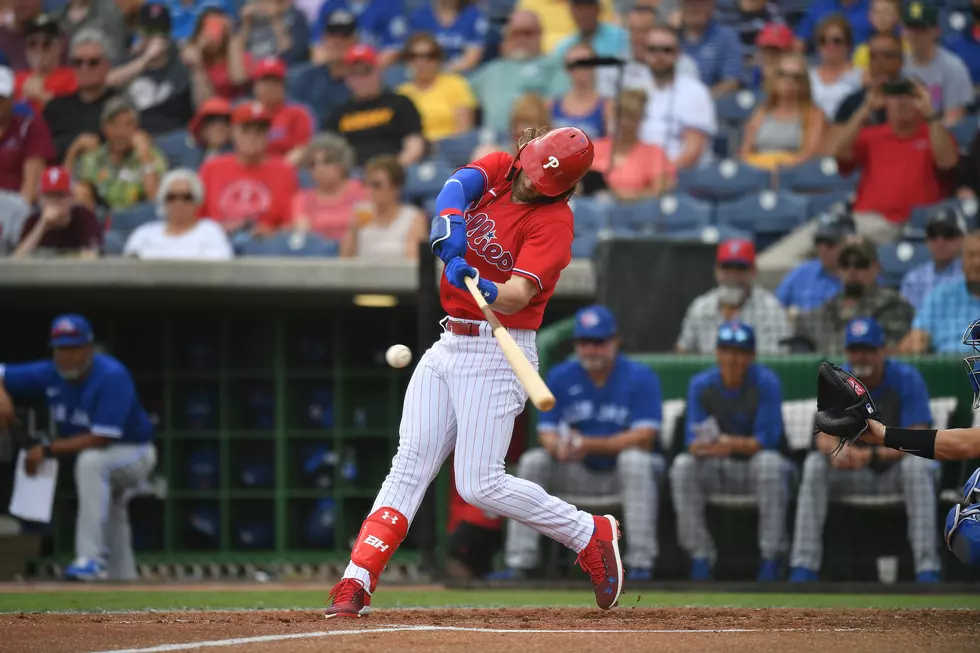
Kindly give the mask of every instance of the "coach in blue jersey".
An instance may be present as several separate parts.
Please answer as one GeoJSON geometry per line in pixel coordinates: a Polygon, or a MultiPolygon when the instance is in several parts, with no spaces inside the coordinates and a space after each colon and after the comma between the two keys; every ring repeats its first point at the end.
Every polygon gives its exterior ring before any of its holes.
{"type": "MultiPolygon", "coordinates": [[[[937,462],[912,456],[895,449],[868,445],[862,442],[845,447],[835,457],[828,457],[837,447],[837,438],[819,432],[814,439],[815,448],[805,460],[796,516],[795,532],[791,558],[790,582],[818,581],[822,558],[823,532],[829,500],[844,495],[875,495],[898,494],[904,497],[908,520],[908,535],[913,555],[917,582],[935,582],[939,580],[940,560],[937,547],[937,462]]],[[[848,362],[845,367],[866,385],[884,422],[899,428],[928,429],[932,422],[928,390],[922,377],[916,368],[906,363],[888,359],[885,352],[886,339],[881,326],[872,318],[857,318],[848,323],[845,334],[845,349],[848,362]]]]}
{"type": "Polygon", "coordinates": [[[707,497],[712,494],[733,494],[756,493],[759,513],[759,547],[762,557],[758,575],[760,581],[778,581],[780,556],[785,554],[785,525],[792,466],[777,452],[783,433],[780,381],[773,371],[755,361],[756,340],[753,328],[743,323],[730,322],[720,325],[716,346],[717,365],[692,377],[688,389],[686,412],[686,452],[677,456],[670,472],[680,545],[692,558],[691,579],[710,580],[716,551],[707,526],[705,511],[707,497]]]}
{"type": "Polygon", "coordinates": [[[65,577],[77,580],[115,579],[126,580],[136,578],[127,505],[129,498],[154,468],[156,459],[152,426],[139,402],[131,375],[120,362],[109,356],[95,353],[93,333],[87,320],[82,315],[62,315],[53,320],[50,336],[53,358],[30,363],[0,365],[0,428],[14,421],[14,408],[11,396],[45,395],[59,438],[39,444],[29,450],[26,459],[27,472],[32,475],[43,458],[78,454],[75,469],[78,503],[76,534],[76,560],[65,570],[65,577]]]}
{"type": "MultiPolygon", "coordinates": [[[[519,461],[517,476],[531,481],[558,495],[621,496],[628,547],[624,560],[630,580],[650,580],[657,553],[656,522],[658,502],[658,478],[664,474],[665,462],[662,456],[654,452],[662,415],[662,397],[659,377],[648,368],[618,353],[619,341],[615,319],[608,307],[597,305],[584,308],[577,314],[573,333],[576,359],[556,366],[548,375],[547,383],[556,398],[555,408],[540,415],[538,425],[540,447],[527,451],[519,461]]],[[[494,580],[518,577],[537,564],[537,533],[513,521],[509,523],[506,541],[506,561],[508,569],[491,576],[494,580]]]]}

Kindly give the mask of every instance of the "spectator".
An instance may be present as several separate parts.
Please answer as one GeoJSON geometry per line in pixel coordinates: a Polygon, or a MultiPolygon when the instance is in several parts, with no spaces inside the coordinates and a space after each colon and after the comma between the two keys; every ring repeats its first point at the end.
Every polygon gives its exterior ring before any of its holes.
{"type": "Polygon", "coordinates": [[[15,73],[16,98],[30,102],[36,113],[40,114],[47,102],[54,98],[72,94],[78,89],[74,71],[61,65],[64,45],[60,28],[54,18],[47,14],[39,14],[29,21],[24,28],[29,69],[15,73]]]}
{"type": "Polygon", "coordinates": [[[873,32],[869,17],[870,0],[817,0],[806,6],[806,13],[797,27],[796,33],[800,43],[800,50],[804,50],[811,46],[816,28],[824,19],[831,15],[838,14],[843,16],[851,27],[853,42],[858,44],[866,42],[873,32]]]}
{"type": "Polygon", "coordinates": [[[353,222],[355,207],[368,199],[367,192],[361,181],[350,177],[354,162],[354,151],[344,139],[334,134],[325,134],[316,138],[307,149],[307,164],[312,167],[313,189],[301,190],[294,195],[291,205],[291,221],[294,229],[304,231],[311,230],[330,240],[341,241],[353,222]]]}
{"type": "Polygon", "coordinates": [[[570,90],[551,102],[551,119],[549,123],[554,128],[565,126],[577,127],[583,131],[593,140],[605,137],[607,130],[607,125],[612,116],[612,103],[600,96],[596,87],[596,67],[589,62],[597,56],[588,44],[581,43],[569,47],[564,54],[564,65],[571,82],[570,90]]]}
{"type": "Polygon", "coordinates": [[[518,142],[527,129],[536,129],[550,122],[550,110],[547,103],[539,96],[530,93],[522,96],[514,102],[509,124],[508,131],[503,134],[505,143],[486,144],[479,146],[471,157],[472,160],[477,160],[493,152],[500,151],[505,151],[516,155],[518,142]]]}
{"type": "Polygon", "coordinates": [[[126,98],[115,98],[106,103],[101,120],[104,141],[101,145],[94,136],[87,134],[80,136],[71,147],[66,157],[66,167],[70,170],[75,169],[78,179],[92,183],[111,209],[124,209],[139,203],[149,201],[156,196],[160,180],[167,169],[167,163],[163,155],[153,144],[151,137],[140,128],[140,114],[126,98]]]}
{"type": "Polygon", "coordinates": [[[692,377],[687,390],[685,452],[676,456],[670,471],[671,489],[678,521],[679,545],[691,556],[691,580],[710,580],[716,552],[705,516],[707,492],[723,489],[724,493],[755,493],[759,512],[758,543],[762,558],[757,579],[761,581],[778,581],[779,569],[778,557],[785,547],[785,526],[791,464],[778,453],[783,431],[780,380],[773,371],[755,361],[756,348],[755,333],[751,326],[737,322],[726,322],[717,329],[717,365],[692,377]]]}
{"type": "Polygon", "coordinates": [[[676,348],[679,353],[711,354],[715,346],[719,327],[722,323],[738,321],[753,327],[759,334],[759,351],[764,354],[774,354],[782,351],[781,342],[789,337],[791,332],[785,310],[771,292],[756,283],[755,248],[752,241],[733,239],[720,244],[717,251],[715,275],[718,286],[695,299],[688,308],[682,323],[676,348]]]}
{"type": "Polygon", "coordinates": [[[937,44],[940,33],[938,25],[938,9],[932,4],[915,1],[905,7],[903,15],[904,33],[910,47],[903,69],[903,75],[924,85],[932,102],[932,109],[939,112],[946,126],[952,126],[966,115],[966,108],[973,103],[974,91],[969,72],[963,62],[955,55],[937,44]]]}
{"type": "Polygon", "coordinates": [[[573,46],[581,44],[588,45],[597,57],[624,57],[629,49],[627,32],[620,27],[609,22],[600,21],[601,0],[570,0],[569,7],[575,27],[575,31],[557,44],[552,55],[564,59],[566,54],[573,46]]]}
{"type": "Polygon", "coordinates": [[[466,79],[457,73],[440,71],[440,66],[444,58],[444,53],[434,37],[424,33],[416,33],[407,40],[403,56],[410,72],[410,80],[399,86],[397,92],[411,100],[421,117],[423,135],[426,140],[432,142],[470,131],[474,128],[477,102],[466,79]]]}
{"type": "Polygon", "coordinates": [[[237,7],[229,0],[152,0],[166,6],[171,17],[172,23],[171,37],[176,41],[183,43],[192,37],[203,16],[207,13],[214,11],[228,15],[234,14],[237,7]]]}
{"type": "Polygon", "coordinates": [[[244,52],[245,42],[240,33],[233,36],[231,18],[219,9],[210,7],[203,10],[187,43],[182,46],[180,58],[192,68],[201,68],[207,76],[215,95],[229,99],[235,99],[246,95],[249,90],[249,71],[252,65],[252,57],[244,52]]]}
{"type": "Polygon", "coordinates": [[[28,205],[32,205],[36,197],[38,185],[46,162],[55,156],[49,131],[43,120],[32,116],[16,115],[14,111],[14,73],[8,68],[0,66],[0,191],[18,192],[28,205]]]}
{"type": "Polygon", "coordinates": [[[122,52],[125,46],[124,41],[125,27],[121,11],[115,0],[70,0],[54,13],[54,15],[68,41],[72,40],[76,34],[83,30],[92,29],[97,29],[105,34],[112,52],[122,52]]]}
{"type": "Polygon", "coordinates": [[[970,0],[970,7],[973,19],[972,23],[967,21],[966,26],[954,37],[948,40],[946,44],[950,52],[960,59],[966,66],[970,74],[974,87],[980,86],[980,0],[970,0]]]}
{"type": "Polygon", "coordinates": [[[124,255],[146,260],[205,260],[220,261],[233,259],[232,247],[222,227],[209,218],[197,216],[203,203],[204,191],[200,180],[193,170],[186,168],[178,168],[167,173],[161,182],[157,199],[158,211],[164,219],[141,225],[128,238],[124,248],[124,255]]]}
{"type": "Polygon", "coordinates": [[[9,24],[0,24],[0,52],[6,55],[7,61],[6,65],[15,71],[28,69],[26,42],[26,24],[42,12],[43,0],[16,0],[12,5],[12,13],[9,24]]]}
{"type": "Polygon", "coordinates": [[[254,230],[259,235],[268,235],[288,222],[290,203],[299,185],[295,169],[281,158],[268,155],[268,139],[272,117],[260,102],[248,102],[236,106],[232,113],[232,134],[234,153],[210,158],[199,170],[205,198],[200,214],[219,222],[228,233],[241,230],[254,230]]]}
{"type": "Polygon", "coordinates": [[[425,240],[429,228],[425,217],[417,207],[402,202],[401,195],[406,179],[405,171],[397,158],[391,155],[383,155],[368,160],[364,170],[364,182],[368,189],[369,201],[355,207],[355,218],[342,241],[341,256],[393,260],[401,259],[414,260],[418,257],[419,243],[425,240]]]}
{"type": "MultiPolygon", "coordinates": [[[[622,69],[622,88],[644,90],[649,98],[654,94],[654,81],[647,60],[647,34],[657,22],[656,13],[653,9],[634,5],[627,14],[627,26],[630,48],[630,52],[626,62],[622,69]]],[[[616,97],[620,76],[620,68],[607,66],[597,69],[596,86],[601,96],[610,99],[616,97]]],[[[693,58],[682,52],[678,57],[676,65],[677,75],[688,75],[698,79],[700,75],[697,64],[693,58]]]]}
{"type": "Polygon", "coordinates": [[[856,169],[861,169],[854,208],[858,232],[880,244],[895,240],[899,235],[913,208],[920,205],[935,203],[951,195],[958,153],[954,139],[941,123],[942,116],[934,112],[928,92],[922,85],[905,80],[885,85],[867,94],[865,102],[846,124],[835,145],[835,152],[842,174],[849,174],[856,169]],[[886,124],[863,127],[870,114],[882,106],[886,109],[886,124]]]}
{"type": "Polygon", "coordinates": [[[776,297],[791,315],[801,311],[810,311],[818,308],[841,292],[842,287],[838,265],[839,252],[841,243],[844,238],[856,235],[856,228],[853,220],[849,214],[839,211],[823,213],[815,219],[813,242],[817,258],[802,263],[786,274],[775,292],[776,297]]]}
{"type": "Polygon", "coordinates": [[[715,16],[719,23],[732,28],[738,36],[748,60],[755,53],[756,43],[759,35],[767,25],[783,24],[784,20],[778,3],[770,0],[734,0],[736,2],[718,7],[715,16]]]}
{"type": "MultiPolygon", "coordinates": [[[[899,37],[892,33],[876,33],[867,42],[869,64],[864,86],[845,97],[839,106],[828,139],[829,143],[836,143],[844,126],[866,101],[869,89],[882,90],[885,84],[897,81],[901,78],[902,62],[902,42],[899,37]]],[[[885,124],[887,117],[883,105],[869,113],[865,126],[885,124]]]]}
{"type": "MultiPolygon", "coordinates": [[[[901,27],[901,0],[871,0],[868,15],[873,31],[869,38],[869,42],[874,34],[899,34],[901,27]]],[[[856,46],[852,58],[854,66],[862,70],[868,70],[870,63],[869,46],[867,42],[856,46]]]]}
{"type": "Polygon", "coordinates": [[[740,157],[750,165],[769,170],[782,166],[790,167],[804,162],[817,155],[826,131],[826,119],[811,94],[810,78],[807,73],[805,58],[796,54],[785,54],[778,66],[775,75],[769,78],[762,103],[755,109],[745,126],[740,153],[740,157]]]}
{"type": "Polygon", "coordinates": [[[350,99],[350,92],[344,81],[344,58],[347,52],[357,44],[355,21],[353,15],[347,12],[339,11],[330,16],[319,41],[312,48],[313,65],[296,75],[290,89],[290,94],[296,100],[316,110],[319,124],[332,112],[334,108],[350,99]]]}
{"type": "Polygon", "coordinates": [[[8,191],[0,190],[0,256],[4,256],[12,252],[18,245],[25,221],[30,213],[31,209],[19,194],[8,191]]]}
{"type": "Polygon", "coordinates": [[[676,67],[680,48],[679,37],[673,29],[656,25],[647,35],[647,59],[654,81],[654,92],[649,98],[645,120],[641,128],[642,141],[662,146],[677,170],[700,165],[711,158],[711,142],[717,130],[715,106],[708,88],[701,82],[690,77],[677,75],[676,67]]]}
{"type": "Polygon", "coordinates": [[[346,81],[353,98],[334,109],[322,126],[323,130],[341,134],[349,141],[354,149],[358,167],[375,156],[386,154],[396,155],[401,165],[408,166],[418,161],[425,152],[426,144],[422,134],[421,118],[412,101],[404,96],[383,88],[378,56],[370,46],[358,45],[347,52],[344,61],[347,68],[346,81]]]}
{"type": "Polygon", "coordinates": [[[511,14],[505,30],[500,57],[484,64],[471,76],[470,82],[482,108],[482,125],[495,133],[507,132],[513,106],[520,97],[530,93],[545,97],[551,97],[560,76],[559,68],[562,62],[552,57],[543,56],[541,48],[541,27],[536,14],[528,11],[518,11],[511,14]]]}
{"type": "MultiPolygon", "coordinates": [[[[544,25],[543,42],[543,52],[554,54],[558,45],[574,35],[577,29],[573,8],[578,4],[583,5],[593,5],[595,0],[563,0],[556,2],[552,0],[519,0],[516,7],[517,11],[527,11],[535,14],[540,25],[544,25]]],[[[599,0],[600,12],[598,18],[600,22],[613,24],[617,21],[614,6],[614,0],[599,0]]]]}
{"type": "Polygon", "coordinates": [[[715,0],[681,0],[681,14],[682,18],[681,33],[681,44],[685,52],[694,58],[698,65],[701,81],[710,88],[712,97],[716,98],[736,90],[740,87],[743,74],[744,54],[739,38],[733,29],[716,21],[712,16],[715,9],[715,0]]]}
{"type": "MultiPolygon", "coordinates": [[[[917,582],[935,582],[939,581],[940,561],[937,546],[936,516],[938,462],[858,441],[837,451],[839,439],[818,431],[814,438],[814,448],[806,457],[799,494],[791,560],[790,582],[818,581],[822,557],[823,534],[829,499],[848,495],[879,496],[889,494],[903,494],[908,521],[908,537],[912,550],[917,582]]],[[[919,371],[910,364],[890,359],[886,355],[884,331],[874,319],[860,317],[848,322],[844,343],[847,362],[846,368],[864,383],[883,418],[899,429],[926,429],[932,426],[928,389],[919,371]]]]}
{"type": "Polygon", "coordinates": [[[924,263],[907,272],[902,281],[900,292],[916,311],[920,310],[926,297],[933,288],[947,281],[962,281],[963,273],[960,258],[963,248],[963,239],[968,230],[962,213],[956,208],[945,206],[935,210],[928,219],[925,228],[927,245],[932,260],[924,263]]]}
{"type": "Polygon", "coordinates": [[[107,213],[108,207],[104,200],[100,197],[96,188],[91,182],[75,180],[75,182],[72,186],[72,195],[75,203],[88,209],[99,217],[107,213]]]}
{"type": "Polygon", "coordinates": [[[292,0],[251,0],[241,8],[242,23],[240,37],[244,42],[244,50],[255,59],[274,57],[281,59],[289,66],[305,62],[309,59],[310,29],[305,15],[294,4],[292,0]]]}
{"type": "Polygon", "coordinates": [[[213,157],[231,153],[233,149],[231,137],[231,123],[232,107],[228,100],[220,97],[213,97],[202,104],[189,125],[190,136],[200,152],[199,161],[204,162],[213,157]]]}
{"type": "Polygon", "coordinates": [[[770,23],[760,31],[755,42],[756,48],[756,65],[750,70],[750,87],[757,92],[763,90],[770,79],[775,77],[780,63],[785,55],[793,50],[794,37],[792,32],[786,25],[779,23],[770,23]]]}
{"type": "Polygon", "coordinates": [[[45,170],[41,178],[39,204],[30,214],[22,228],[20,243],[13,253],[14,258],[28,257],[40,253],[70,254],[85,258],[98,258],[102,243],[102,229],[96,217],[89,209],[74,204],[70,172],[66,168],[54,167],[45,170]]]}
{"type": "Polygon", "coordinates": [[[434,0],[430,3],[424,3],[416,9],[409,19],[409,34],[425,33],[433,35],[444,55],[448,72],[455,73],[467,73],[476,69],[483,58],[485,41],[488,29],[487,19],[472,0],[434,0]]]}
{"type": "MultiPolygon", "coordinates": [[[[548,376],[548,385],[556,395],[556,406],[538,416],[538,447],[527,450],[520,458],[516,475],[559,495],[581,492],[584,488],[597,497],[613,496],[622,501],[625,527],[630,533],[628,548],[623,558],[631,581],[650,581],[658,552],[657,533],[657,510],[660,482],[666,470],[666,464],[657,442],[662,420],[662,395],[659,376],[644,364],[632,361],[620,354],[615,317],[607,307],[596,305],[581,309],[577,314],[573,334],[576,358],[553,367],[548,376]]],[[[507,531],[505,555],[508,572],[496,575],[497,579],[520,577],[537,565],[537,534],[513,521],[507,531]]]]}
{"type": "Polygon", "coordinates": [[[605,184],[619,201],[635,201],[659,196],[673,185],[676,173],[666,154],[659,146],[641,142],[639,138],[639,129],[646,111],[647,95],[643,90],[626,90],[621,93],[617,103],[615,136],[608,136],[594,142],[595,152],[592,169],[602,174],[605,184]]]}
{"type": "Polygon", "coordinates": [[[817,48],[819,63],[810,70],[810,82],[814,101],[828,119],[833,119],[842,100],[861,87],[862,77],[861,71],[853,67],[850,57],[850,51],[854,44],[850,26],[844,18],[839,15],[831,15],[820,22],[816,30],[817,48]]]}
{"type": "Polygon", "coordinates": [[[321,4],[313,32],[314,36],[322,34],[329,18],[335,11],[342,11],[352,14],[355,18],[361,43],[369,46],[381,55],[376,57],[380,66],[385,67],[396,60],[407,32],[408,26],[401,0],[326,0],[321,4]]]}
{"type": "Polygon", "coordinates": [[[286,67],[282,61],[274,58],[259,60],[255,65],[252,73],[254,98],[262,104],[272,121],[268,137],[269,154],[283,157],[295,166],[302,157],[315,129],[313,118],[308,109],[298,104],[287,101],[285,85],[286,67]]]}
{"type": "Polygon", "coordinates": [[[888,347],[893,349],[908,332],[914,312],[913,308],[896,290],[879,285],[880,266],[876,246],[866,238],[856,237],[845,242],[839,250],[838,267],[842,283],[841,292],[820,307],[800,314],[796,326],[796,333],[799,338],[812,344],[815,351],[828,356],[841,355],[846,325],[857,316],[875,319],[883,329],[888,347]]]}
{"type": "Polygon", "coordinates": [[[188,60],[195,66],[191,70],[182,60],[177,46],[170,38],[171,21],[166,6],[159,4],[144,4],[139,13],[139,28],[142,38],[134,52],[120,65],[111,70],[107,81],[112,88],[122,89],[139,111],[143,127],[151,136],[185,128],[194,114],[196,104],[208,98],[213,92],[205,70],[199,61],[188,60]]]}
{"type": "Polygon", "coordinates": [[[912,330],[901,344],[901,352],[908,354],[918,354],[930,351],[940,354],[959,354],[970,350],[962,342],[964,323],[968,324],[971,317],[980,314],[980,231],[975,230],[968,233],[963,241],[962,269],[964,278],[947,281],[938,285],[928,293],[912,324],[912,330]]]}
{"type": "Polygon", "coordinates": [[[115,94],[107,83],[111,60],[114,54],[109,41],[103,32],[95,28],[85,28],[77,32],[70,42],[70,63],[74,71],[78,89],[70,95],[52,98],[44,107],[43,116],[50,129],[58,160],[63,160],[73,142],[84,133],[97,137],[101,127],[101,116],[106,103],[115,94]]]}
{"type": "MultiPolygon", "coordinates": [[[[140,15],[146,0],[115,0],[115,3],[121,14],[123,23],[123,31],[120,37],[121,47],[117,51],[121,53],[129,53],[132,49],[141,40],[140,31],[140,24],[141,20],[140,15]]],[[[110,39],[115,36],[110,34],[110,39]]],[[[113,61],[114,64],[119,62],[113,61]]]]}

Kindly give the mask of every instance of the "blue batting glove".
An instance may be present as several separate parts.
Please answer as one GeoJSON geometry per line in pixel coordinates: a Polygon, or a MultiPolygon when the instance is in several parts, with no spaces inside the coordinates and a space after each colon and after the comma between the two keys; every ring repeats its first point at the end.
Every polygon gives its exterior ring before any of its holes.
{"type": "Polygon", "coordinates": [[[456,257],[464,257],[467,250],[466,225],[462,214],[453,212],[446,212],[433,218],[431,225],[429,240],[432,252],[447,264],[456,257]]]}
{"type": "Polygon", "coordinates": [[[477,286],[481,293],[484,297],[488,304],[493,304],[498,295],[498,289],[495,283],[484,279],[480,278],[479,273],[475,268],[467,264],[464,259],[458,257],[450,260],[445,267],[444,273],[450,284],[463,290],[468,290],[464,280],[467,277],[471,277],[477,280],[477,286]]]}

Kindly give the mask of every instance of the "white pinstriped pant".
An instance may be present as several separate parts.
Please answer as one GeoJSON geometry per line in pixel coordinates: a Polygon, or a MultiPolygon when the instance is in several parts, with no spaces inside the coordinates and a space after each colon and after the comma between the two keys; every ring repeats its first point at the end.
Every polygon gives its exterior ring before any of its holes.
{"type": "MultiPolygon", "coordinates": [[[[592,536],[594,523],[591,515],[545,492],[540,486],[505,473],[505,457],[510,443],[515,419],[522,410],[527,397],[486,322],[480,322],[480,336],[459,336],[446,332],[421,358],[407,388],[399,432],[399,445],[391,467],[371,510],[389,507],[400,511],[411,523],[427,489],[449,454],[455,447],[454,470],[457,490],[464,501],[478,508],[516,521],[554,539],[577,552],[585,548],[592,536]]],[[[514,329],[509,331],[533,365],[538,367],[534,331],[514,329]]],[[[351,563],[343,576],[357,578],[369,588],[370,579],[367,571],[351,563]]]]}

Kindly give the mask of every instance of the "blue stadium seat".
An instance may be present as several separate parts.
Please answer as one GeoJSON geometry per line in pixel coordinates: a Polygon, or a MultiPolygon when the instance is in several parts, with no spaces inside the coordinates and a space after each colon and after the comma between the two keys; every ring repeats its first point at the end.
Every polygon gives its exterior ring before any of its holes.
{"type": "Polygon", "coordinates": [[[836,160],[831,157],[824,157],[819,159],[814,159],[793,167],[779,168],[776,174],[779,188],[800,193],[813,193],[840,190],[849,190],[854,188],[857,176],[843,177],[839,174],[836,160]]]}
{"type": "Polygon", "coordinates": [[[813,217],[829,210],[841,204],[846,205],[853,201],[854,195],[853,191],[840,190],[808,195],[809,203],[808,217],[813,217]]]}
{"type": "Polygon", "coordinates": [[[108,231],[103,234],[103,247],[102,252],[104,256],[118,256],[122,255],[126,241],[126,237],[121,233],[113,231],[108,231]]]}
{"type": "Polygon", "coordinates": [[[711,204],[684,194],[671,194],[661,197],[656,203],[656,208],[654,220],[657,233],[664,233],[668,235],[677,232],[682,232],[707,226],[713,222],[714,214],[714,208],[711,204]]]}
{"type": "Polygon", "coordinates": [[[479,143],[480,135],[478,130],[471,130],[464,133],[440,140],[435,143],[436,153],[440,158],[455,169],[470,163],[472,154],[479,143]]]}
{"type": "Polygon", "coordinates": [[[655,199],[636,202],[629,202],[617,203],[611,206],[608,211],[608,223],[610,228],[615,235],[627,236],[641,234],[652,234],[655,230],[655,224],[659,210],[658,203],[655,199]]]}
{"type": "Polygon", "coordinates": [[[403,64],[399,63],[395,63],[386,68],[383,74],[383,82],[385,86],[393,90],[409,79],[409,75],[407,67],[403,64]]]}
{"type": "Polygon", "coordinates": [[[900,284],[904,275],[911,269],[931,259],[927,246],[922,242],[900,241],[901,242],[878,246],[878,251],[882,277],[885,285],[897,288],[900,284]]]}
{"type": "Polygon", "coordinates": [[[753,233],[725,225],[710,225],[703,227],[676,231],[667,234],[668,240],[685,241],[698,241],[710,244],[714,244],[720,242],[731,239],[742,239],[751,240],[753,237],[753,233]]]}
{"type": "Polygon", "coordinates": [[[965,151],[968,149],[978,130],[978,117],[975,115],[967,115],[956,124],[950,130],[960,150],[965,151]]]}
{"type": "Polygon", "coordinates": [[[760,98],[751,90],[742,90],[729,93],[717,99],[716,104],[717,118],[720,123],[739,125],[746,121],[758,103],[760,98]]]}
{"type": "Polygon", "coordinates": [[[609,203],[603,200],[589,197],[574,197],[571,203],[574,217],[574,228],[576,236],[589,233],[594,234],[608,226],[608,217],[609,203]]]}
{"type": "Polygon", "coordinates": [[[154,137],[154,143],[164,155],[170,169],[181,167],[197,168],[200,162],[201,155],[187,130],[178,130],[154,137]]]}
{"type": "Polygon", "coordinates": [[[597,244],[597,236],[591,233],[586,234],[577,235],[573,241],[571,251],[573,258],[591,258],[597,244]]]}
{"type": "Polygon", "coordinates": [[[805,222],[807,218],[807,201],[805,197],[784,191],[767,191],[728,202],[719,203],[716,212],[718,224],[732,227],[754,233],[756,247],[760,251],[805,222]]]}
{"type": "Polygon", "coordinates": [[[311,169],[305,167],[296,169],[300,188],[305,189],[309,189],[313,188],[315,184],[313,179],[311,169]]]}
{"type": "Polygon", "coordinates": [[[157,213],[157,206],[152,203],[141,203],[125,209],[111,212],[110,230],[125,234],[130,233],[143,224],[160,219],[157,213]]]}
{"type": "Polygon", "coordinates": [[[243,256],[292,257],[308,257],[323,258],[336,257],[339,253],[339,247],[338,242],[326,239],[314,233],[287,232],[277,233],[268,237],[253,237],[241,243],[240,251],[243,256]]]}
{"type": "Polygon", "coordinates": [[[924,238],[925,227],[928,220],[935,210],[944,206],[955,207],[961,211],[967,223],[968,228],[974,228],[977,224],[977,201],[969,200],[950,199],[928,205],[916,206],[911,213],[906,228],[906,233],[913,238],[924,238]]]}
{"type": "Polygon", "coordinates": [[[402,194],[410,201],[422,202],[427,198],[437,196],[448,178],[454,170],[446,163],[439,160],[428,160],[408,167],[406,171],[407,175],[405,187],[402,194]]]}
{"type": "Polygon", "coordinates": [[[969,11],[955,10],[941,10],[939,20],[940,38],[944,40],[951,39],[955,39],[965,29],[972,25],[973,21],[969,11]]]}
{"type": "Polygon", "coordinates": [[[770,172],[730,159],[726,159],[700,168],[681,171],[678,177],[678,189],[693,196],[713,200],[731,199],[770,188],[771,184],[771,176],[770,172]]]}

